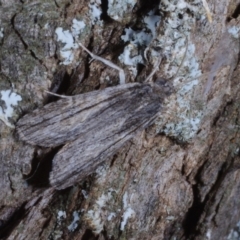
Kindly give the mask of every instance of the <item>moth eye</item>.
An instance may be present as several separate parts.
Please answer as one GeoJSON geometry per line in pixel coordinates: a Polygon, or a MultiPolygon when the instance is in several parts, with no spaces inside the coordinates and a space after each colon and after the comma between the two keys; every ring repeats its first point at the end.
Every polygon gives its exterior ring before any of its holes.
{"type": "Polygon", "coordinates": [[[158,78],[155,82],[156,84],[160,86],[165,87],[166,83],[167,85],[167,80],[163,78],[158,78]]]}

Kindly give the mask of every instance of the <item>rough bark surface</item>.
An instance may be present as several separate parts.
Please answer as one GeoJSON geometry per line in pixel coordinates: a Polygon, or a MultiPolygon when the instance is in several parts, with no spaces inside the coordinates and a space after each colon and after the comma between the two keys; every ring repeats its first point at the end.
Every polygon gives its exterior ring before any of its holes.
{"type": "Polygon", "coordinates": [[[124,1],[120,8],[117,2],[107,1],[62,0],[58,1],[8,1],[0,0],[0,90],[1,97],[0,128],[1,135],[0,152],[0,239],[191,239],[240,239],[240,165],[239,126],[240,86],[238,78],[240,71],[238,63],[240,22],[239,18],[240,0],[207,1],[212,14],[213,22],[208,21],[206,11],[201,1],[153,1],[145,5],[144,1],[124,1]],[[48,148],[33,146],[19,140],[13,128],[18,119],[51,101],[55,101],[54,97],[47,95],[44,89],[61,94],[74,95],[118,85],[118,72],[96,61],[90,63],[87,54],[77,45],[78,40],[93,52],[122,66],[127,76],[126,82],[142,82],[152,70],[157,58],[162,57],[162,63],[154,77],[168,79],[174,83],[175,91],[164,105],[165,110],[154,124],[129,141],[113,155],[97,167],[94,173],[75,183],[72,187],[59,191],[49,184],[52,161],[62,148],[48,148]],[[71,35],[67,43],[60,39],[60,31],[65,37],[71,35]],[[17,104],[7,102],[11,97],[18,100],[17,104]],[[8,115],[12,104],[13,114],[8,115]]]}

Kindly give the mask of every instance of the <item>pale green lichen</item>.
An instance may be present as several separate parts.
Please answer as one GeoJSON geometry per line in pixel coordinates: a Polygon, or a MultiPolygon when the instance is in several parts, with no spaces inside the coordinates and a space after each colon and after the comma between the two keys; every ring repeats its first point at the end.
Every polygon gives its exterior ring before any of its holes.
{"type": "Polygon", "coordinates": [[[78,43],[78,38],[79,36],[82,32],[86,25],[85,25],[84,21],[79,21],[75,19],[73,19],[71,30],[63,30],[63,28],[59,27],[55,30],[55,32],[57,35],[57,41],[59,41],[63,43],[64,45],[62,49],[60,50],[60,54],[63,60],[62,63],[63,65],[67,65],[71,64],[74,60],[74,51],[80,47],[78,43]]]}

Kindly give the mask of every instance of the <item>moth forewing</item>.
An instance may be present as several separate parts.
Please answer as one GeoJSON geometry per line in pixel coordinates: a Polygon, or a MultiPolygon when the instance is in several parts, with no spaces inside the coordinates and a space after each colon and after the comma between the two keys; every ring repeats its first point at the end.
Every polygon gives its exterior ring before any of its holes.
{"type": "Polygon", "coordinates": [[[133,83],[131,84],[122,85],[114,87],[110,87],[105,89],[74,96],[70,98],[64,98],[52,103],[45,105],[42,109],[37,109],[31,113],[26,115],[18,121],[16,127],[21,140],[23,140],[32,145],[36,145],[46,147],[53,147],[67,143],[67,142],[75,140],[80,135],[86,134],[92,129],[91,124],[97,121],[96,117],[104,113],[105,109],[115,106],[117,101],[124,101],[132,97],[136,91],[142,89],[142,85],[137,83],[133,83]]]}

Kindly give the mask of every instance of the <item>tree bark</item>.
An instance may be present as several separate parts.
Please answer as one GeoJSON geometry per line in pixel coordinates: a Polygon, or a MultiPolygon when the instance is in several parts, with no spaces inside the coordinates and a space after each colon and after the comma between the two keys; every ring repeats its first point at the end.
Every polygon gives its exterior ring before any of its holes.
{"type": "Polygon", "coordinates": [[[1,107],[0,182],[1,186],[0,203],[0,239],[187,239],[239,239],[240,235],[240,190],[240,167],[239,124],[240,87],[238,79],[240,72],[238,61],[240,23],[239,16],[240,0],[207,1],[210,13],[201,0],[189,2],[164,0],[145,3],[141,1],[86,1],[82,0],[36,1],[8,1],[0,0],[0,79],[1,107]],[[29,145],[21,140],[12,127],[25,114],[57,99],[43,91],[45,90],[64,95],[74,95],[118,85],[118,72],[98,61],[90,62],[87,55],[77,43],[80,42],[95,54],[122,66],[126,75],[126,84],[132,82],[143,82],[153,70],[157,59],[162,58],[161,65],[152,80],[163,78],[173,82],[175,92],[165,100],[164,106],[154,124],[133,138],[82,181],[75,182],[74,186],[59,191],[50,186],[49,179],[52,159],[60,150],[62,146],[55,148],[44,148],[29,145]]]}

